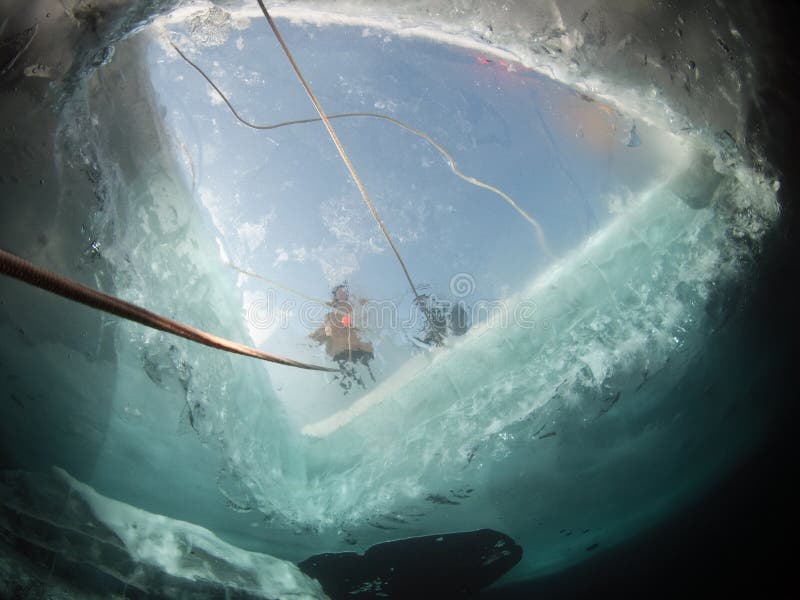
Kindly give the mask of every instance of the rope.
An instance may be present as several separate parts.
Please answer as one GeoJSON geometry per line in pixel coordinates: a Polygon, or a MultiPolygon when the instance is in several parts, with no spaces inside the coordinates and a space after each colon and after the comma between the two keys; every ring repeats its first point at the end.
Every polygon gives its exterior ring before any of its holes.
{"type": "Polygon", "coordinates": [[[338,315],[342,314],[341,309],[336,308],[331,301],[324,301],[307,295],[301,292],[257,273],[246,270],[230,262],[224,262],[228,267],[248,277],[255,278],[302,298],[319,305],[331,308],[332,312],[338,315]]]}
{"type": "Polygon", "coordinates": [[[293,58],[276,25],[269,14],[262,0],[257,1],[267,21],[293,69],[310,99],[323,123],[364,200],[373,217],[376,221],[384,236],[397,259],[414,294],[421,305],[422,301],[418,293],[407,268],[378,214],[353,166],[329,120],[293,58]]]}
{"type": "Polygon", "coordinates": [[[248,277],[257,279],[281,289],[289,293],[305,299],[311,302],[324,306],[330,306],[330,302],[321,300],[307,295],[301,292],[257,273],[246,270],[230,262],[225,262],[225,264],[232,269],[248,277]]]}
{"type": "Polygon", "coordinates": [[[162,316],[133,304],[103,293],[41,268],[0,248],[0,272],[13,278],[41,289],[79,303],[158,330],[163,331],[212,348],[259,359],[269,362],[306,369],[333,372],[338,370],[321,366],[304,363],[264,352],[214,335],[162,316]]]}
{"type": "Polygon", "coordinates": [[[347,329],[348,333],[348,359],[351,363],[352,361],[352,357],[351,336],[351,327],[348,325],[347,329]]]}
{"type": "MultiPolygon", "coordinates": [[[[550,257],[554,256],[550,250],[541,225],[509,196],[501,190],[476,178],[467,175],[460,171],[452,155],[448,152],[428,134],[407,124],[400,120],[380,113],[360,112],[350,112],[331,115],[326,115],[329,120],[341,118],[363,117],[381,119],[394,124],[423,139],[436,149],[445,159],[450,169],[457,177],[470,184],[489,191],[499,196],[532,226],[536,233],[538,243],[544,252],[550,257]]],[[[266,125],[253,123],[244,118],[239,114],[223,92],[205,72],[185,55],[170,39],[169,41],[175,51],[207,81],[225,103],[237,120],[246,126],[258,130],[270,130],[292,125],[312,123],[322,121],[321,117],[292,120],[266,125]]]]}

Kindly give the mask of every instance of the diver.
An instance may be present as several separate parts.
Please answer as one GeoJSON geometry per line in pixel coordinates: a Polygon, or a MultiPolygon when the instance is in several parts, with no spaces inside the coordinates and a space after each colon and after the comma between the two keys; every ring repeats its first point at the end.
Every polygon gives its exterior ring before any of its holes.
{"type": "Polygon", "coordinates": [[[462,336],[468,331],[470,326],[468,314],[465,303],[463,301],[453,304],[449,317],[449,325],[451,333],[456,336],[462,336]]]}
{"type": "Polygon", "coordinates": [[[454,302],[440,300],[433,294],[423,292],[416,297],[415,304],[424,317],[420,333],[412,338],[415,344],[424,348],[430,349],[443,346],[447,344],[448,335],[463,336],[470,328],[469,316],[464,301],[454,302]]]}
{"type": "Polygon", "coordinates": [[[366,390],[366,386],[355,368],[359,364],[365,366],[373,382],[375,378],[368,362],[374,359],[373,347],[370,342],[361,340],[358,334],[358,329],[353,326],[353,306],[350,301],[349,291],[346,284],[340,284],[333,288],[332,293],[333,298],[330,304],[332,310],[326,314],[323,325],[308,336],[319,344],[325,343],[325,352],[339,365],[340,373],[337,377],[340,386],[347,393],[351,388],[354,381],[366,390]]]}

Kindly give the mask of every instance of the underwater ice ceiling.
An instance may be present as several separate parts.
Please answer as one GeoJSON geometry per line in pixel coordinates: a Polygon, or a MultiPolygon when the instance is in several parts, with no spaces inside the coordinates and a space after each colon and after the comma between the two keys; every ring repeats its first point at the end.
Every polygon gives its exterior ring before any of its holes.
{"type": "Polygon", "coordinates": [[[88,561],[112,579],[151,593],[161,571],[175,587],[199,579],[261,597],[323,597],[321,589],[291,564],[325,552],[359,551],[393,540],[490,529],[507,535],[521,547],[521,560],[500,582],[523,580],[559,571],[629,539],[690,503],[732,469],[764,433],[768,414],[746,398],[761,374],[737,367],[737,291],[759,255],[761,239],[779,219],[775,181],[750,138],[749,84],[755,76],[739,20],[745,11],[567,2],[282,3],[268,8],[321,105],[330,119],[372,201],[372,213],[320,122],[314,110],[256,3],[76,2],[31,2],[1,18],[2,154],[1,248],[71,279],[205,331],[301,361],[342,369],[337,373],[309,372],[226,354],[46,294],[4,276],[0,281],[0,371],[5,397],[2,405],[3,529],[33,548],[45,548],[68,561],[88,561]],[[55,546],[17,525],[28,489],[42,498],[24,518],[50,522],[61,536],[86,512],[126,554],[111,565],[74,540],[55,546]],[[343,356],[325,336],[332,288],[346,282],[354,310],[343,356]],[[53,517],[52,504],[75,493],[79,499],[70,514],[53,517]],[[431,323],[441,313],[447,335],[431,335],[431,323]],[[186,554],[199,543],[204,559],[186,554]]]}

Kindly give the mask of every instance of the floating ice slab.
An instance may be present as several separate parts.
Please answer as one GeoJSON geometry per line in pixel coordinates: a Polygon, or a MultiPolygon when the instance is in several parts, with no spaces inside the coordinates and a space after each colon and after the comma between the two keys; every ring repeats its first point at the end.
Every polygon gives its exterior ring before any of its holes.
{"type": "MultiPolygon", "coordinates": [[[[4,538],[25,546],[52,553],[52,563],[75,565],[84,570],[89,566],[95,586],[120,586],[149,595],[186,598],[208,597],[212,593],[248,598],[293,599],[321,599],[326,597],[317,582],[303,575],[295,565],[268,555],[245,551],[223,541],[203,527],[151,513],[104,496],[55,467],[52,475],[7,470],[0,475],[0,526],[4,538]]],[[[84,573],[76,577],[80,583],[90,578],[84,573]]],[[[106,592],[117,591],[114,587],[106,592]]]]}

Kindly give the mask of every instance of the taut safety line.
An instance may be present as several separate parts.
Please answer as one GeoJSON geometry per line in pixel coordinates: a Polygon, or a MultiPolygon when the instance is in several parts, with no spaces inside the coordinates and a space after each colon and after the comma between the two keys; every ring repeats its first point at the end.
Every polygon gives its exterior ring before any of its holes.
{"type": "Polygon", "coordinates": [[[89,307],[106,312],[151,328],[169,333],[209,347],[266,361],[304,369],[331,372],[339,372],[335,369],[305,363],[260,351],[254,348],[225,339],[162,316],[130,303],[88,287],[69,279],[41,268],[0,248],[0,272],[18,280],[89,307]]]}

